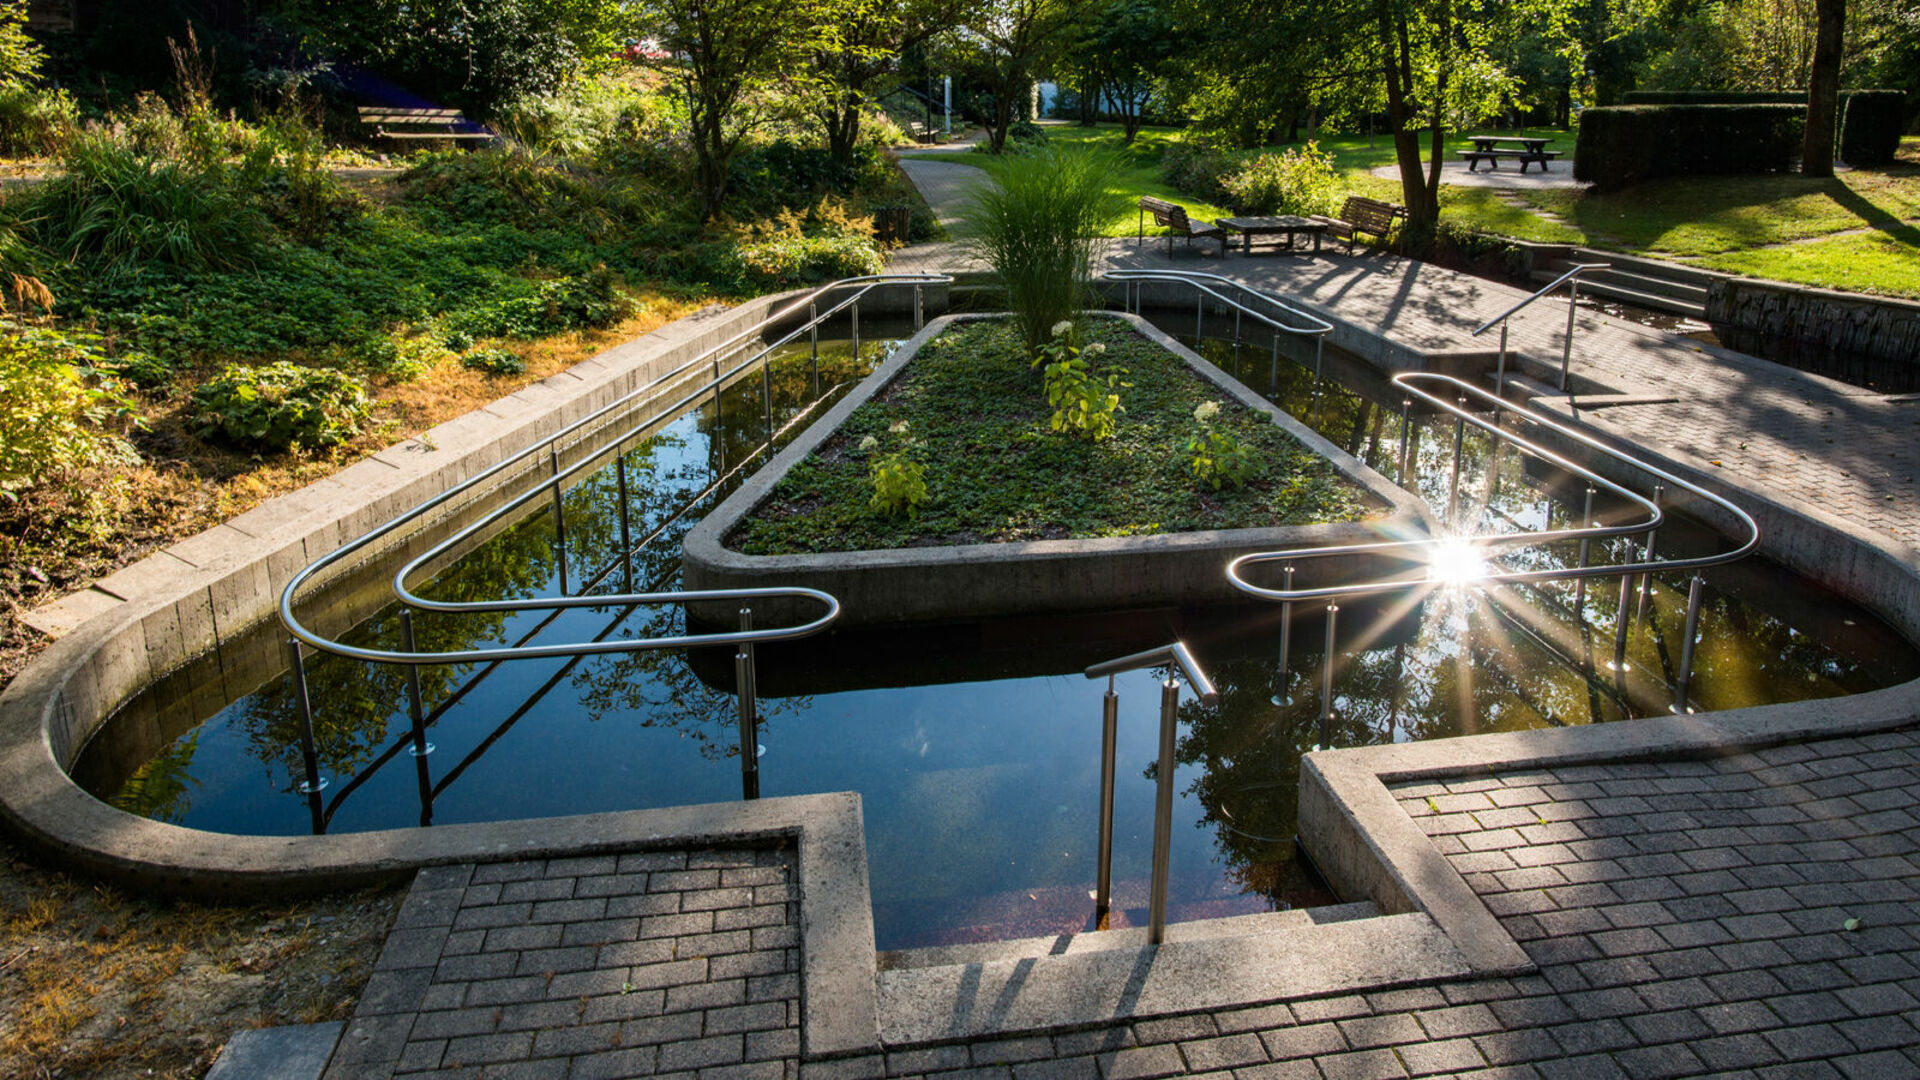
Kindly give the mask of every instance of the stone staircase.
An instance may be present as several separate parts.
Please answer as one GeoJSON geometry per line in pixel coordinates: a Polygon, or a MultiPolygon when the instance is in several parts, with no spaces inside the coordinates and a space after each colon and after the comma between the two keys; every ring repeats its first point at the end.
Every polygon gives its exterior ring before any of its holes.
{"type": "Polygon", "coordinates": [[[1670,262],[1590,249],[1578,248],[1564,257],[1551,260],[1530,275],[1540,285],[1552,281],[1577,262],[1602,262],[1610,264],[1610,270],[1585,272],[1580,279],[1580,292],[1660,312],[1705,321],[1708,288],[1718,275],[1670,262]]]}

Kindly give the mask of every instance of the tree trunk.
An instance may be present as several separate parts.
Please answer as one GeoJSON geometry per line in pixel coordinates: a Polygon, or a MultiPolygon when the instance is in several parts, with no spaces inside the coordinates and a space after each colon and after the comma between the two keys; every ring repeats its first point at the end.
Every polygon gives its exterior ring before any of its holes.
{"type": "Polygon", "coordinates": [[[1817,35],[1809,83],[1808,112],[1805,125],[1801,172],[1808,177],[1832,177],[1835,154],[1835,120],[1843,49],[1845,20],[1845,0],[1816,0],[1817,35]]]}
{"type": "Polygon", "coordinates": [[[1403,22],[1396,28],[1391,10],[1384,0],[1378,6],[1379,31],[1386,85],[1389,123],[1393,138],[1410,225],[1430,223],[1434,218],[1426,212],[1417,134],[1408,127],[1407,95],[1412,81],[1413,69],[1410,46],[1403,22]]]}

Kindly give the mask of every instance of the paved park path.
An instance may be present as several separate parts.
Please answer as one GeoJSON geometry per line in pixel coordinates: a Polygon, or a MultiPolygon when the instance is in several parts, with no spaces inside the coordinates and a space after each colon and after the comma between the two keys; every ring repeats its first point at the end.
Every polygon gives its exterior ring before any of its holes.
{"type": "MultiPolygon", "coordinates": [[[[420,1075],[569,1078],[662,1076],[680,1080],[1313,1080],[1448,1076],[1524,1078],[1724,1076],[1888,1079],[1920,1077],[1920,730],[1820,740],[1701,761],[1610,764],[1497,773],[1463,782],[1401,786],[1394,794],[1538,966],[1535,976],[1453,982],[807,1065],[800,1064],[792,855],[780,850],[677,851],[423,870],[328,1072],[329,1080],[420,1075]]],[[[1675,454],[1899,543],[1920,543],[1914,472],[1920,407],[1583,311],[1573,368],[1595,391],[1674,398],[1671,403],[1567,410],[1598,430],[1675,454]]],[[[1197,257],[1179,253],[1174,264],[1229,274],[1425,350],[1482,348],[1467,332],[1523,294],[1503,286],[1390,256],[1197,257]]],[[[980,172],[939,162],[906,163],[944,221],[980,172]]],[[[1543,305],[1515,320],[1513,347],[1557,359],[1565,306],[1543,305]]],[[[960,268],[958,249],[946,244],[904,249],[896,266],[960,268]]],[[[1108,266],[1168,265],[1163,248],[1108,245],[1108,266]]]]}

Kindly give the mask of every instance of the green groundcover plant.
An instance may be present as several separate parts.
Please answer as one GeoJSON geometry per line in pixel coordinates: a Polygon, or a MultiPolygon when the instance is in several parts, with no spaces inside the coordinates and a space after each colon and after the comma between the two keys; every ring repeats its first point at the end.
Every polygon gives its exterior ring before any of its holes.
{"type": "Polygon", "coordinates": [[[752,555],[898,548],[912,546],[1115,536],[1355,520],[1370,513],[1362,492],[1265,416],[1230,399],[1172,355],[1119,320],[1091,317],[1082,324],[1093,376],[1103,381],[1125,368],[1127,413],[1110,438],[1094,442],[1055,432],[1021,332],[1007,321],[966,323],[930,341],[888,387],[853,412],[836,432],[786,474],[766,499],[729,537],[728,545],[752,555]],[[1246,446],[1258,463],[1240,486],[1215,490],[1196,480],[1188,445],[1198,428],[1194,411],[1208,401],[1222,401],[1205,426],[1246,446]],[[875,513],[872,464],[897,450],[910,432],[912,459],[924,465],[925,499],[913,515],[875,513]]]}

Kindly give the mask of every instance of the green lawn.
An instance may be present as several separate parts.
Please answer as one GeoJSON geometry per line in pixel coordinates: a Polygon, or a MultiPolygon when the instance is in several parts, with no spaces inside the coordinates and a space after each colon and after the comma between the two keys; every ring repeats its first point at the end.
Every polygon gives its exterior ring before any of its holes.
{"type": "MultiPolygon", "coordinates": [[[[1903,139],[1901,162],[1884,169],[1858,169],[1822,180],[1786,175],[1669,178],[1600,196],[1572,189],[1544,189],[1505,194],[1494,189],[1441,186],[1442,218],[1471,228],[1534,242],[1576,244],[1691,262],[1703,267],[1828,288],[1920,298],[1920,136],[1903,139]]],[[[1132,147],[1125,147],[1117,127],[1047,126],[1052,145],[1114,153],[1114,177],[1130,204],[1145,194],[1181,203],[1194,218],[1213,219],[1231,212],[1174,191],[1160,178],[1159,155],[1182,134],[1175,128],[1145,128],[1132,147]]],[[[1403,203],[1400,181],[1371,173],[1395,161],[1392,141],[1385,136],[1335,135],[1317,139],[1320,148],[1333,155],[1345,192],[1403,203]]],[[[1571,152],[1576,134],[1548,127],[1483,133],[1543,137],[1571,152]]],[[[1110,222],[1106,235],[1135,235],[1136,213],[1130,208],[1110,222]]],[[[995,159],[984,154],[960,152],[936,157],[993,170],[995,159]]],[[[1446,143],[1449,156],[1465,142],[1456,135],[1446,143]]]]}

